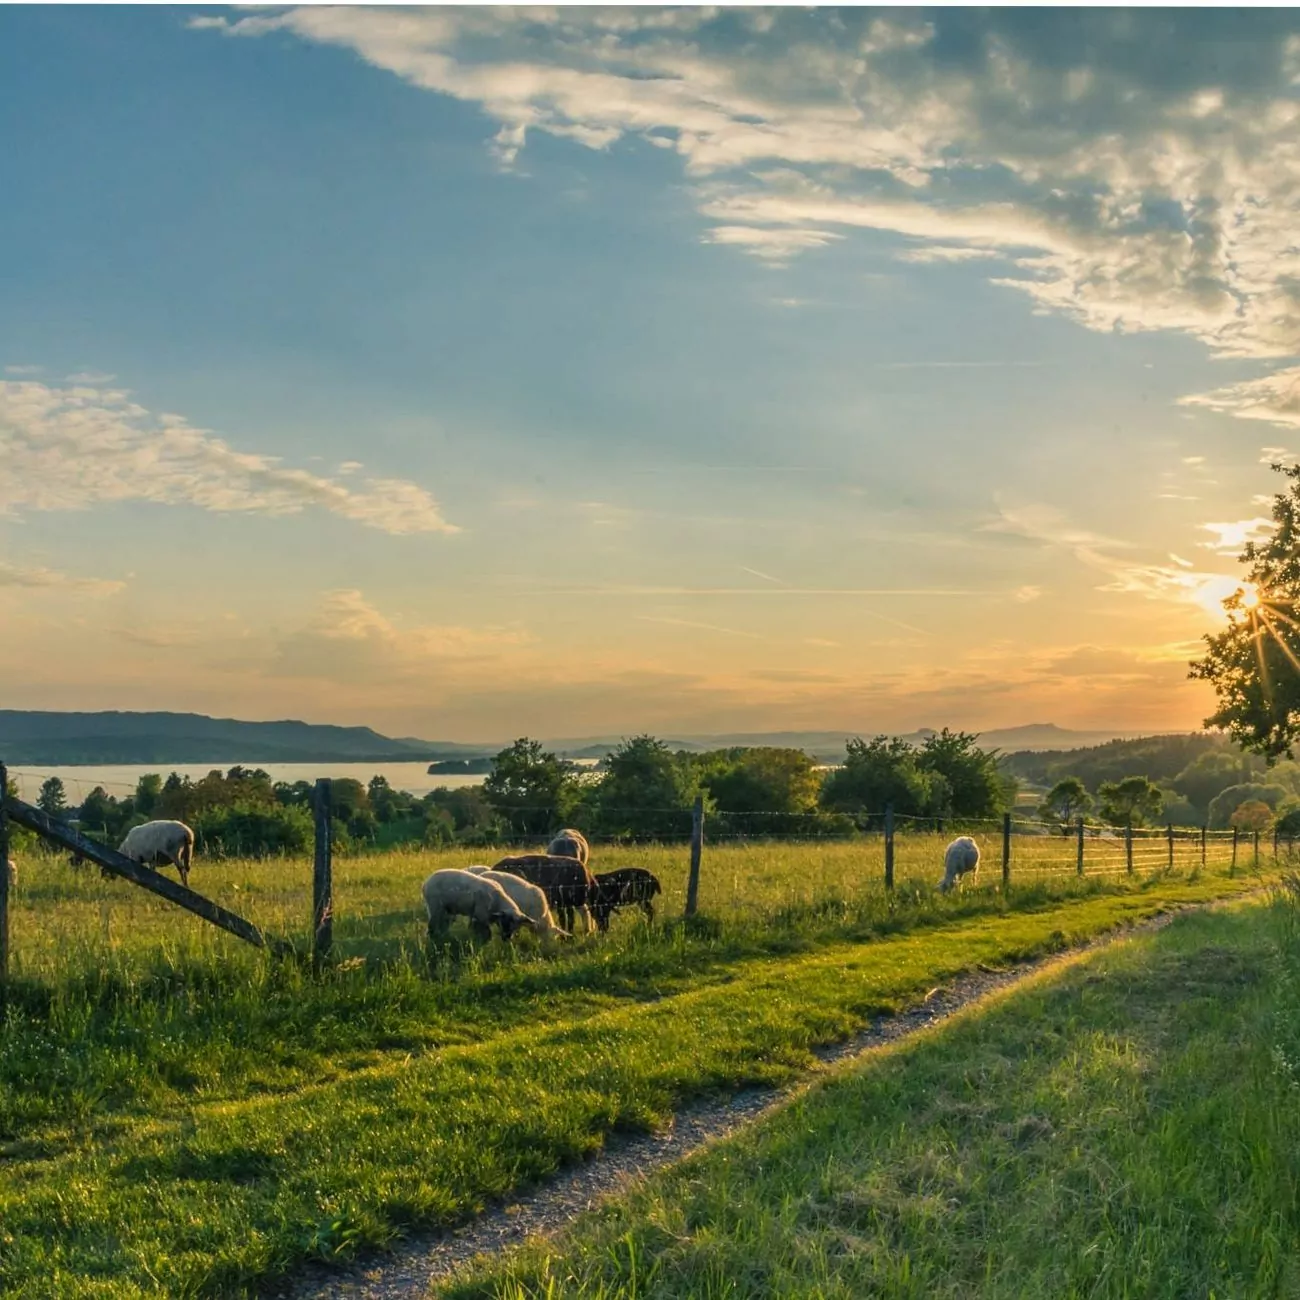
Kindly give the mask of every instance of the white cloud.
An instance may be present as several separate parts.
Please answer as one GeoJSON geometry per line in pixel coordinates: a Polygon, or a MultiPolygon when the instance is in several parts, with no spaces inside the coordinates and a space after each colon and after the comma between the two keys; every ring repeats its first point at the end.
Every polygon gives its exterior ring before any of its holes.
{"type": "Polygon", "coordinates": [[[456,625],[402,625],[387,617],[356,589],[327,592],[316,615],[304,626],[281,641],[273,652],[272,672],[276,675],[314,677],[356,684],[379,682],[389,686],[423,681],[431,671],[442,671],[448,665],[464,665],[497,659],[503,651],[529,644],[531,635],[517,627],[470,628],[456,625]]]}
{"type": "Polygon", "coordinates": [[[1196,570],[1174,555],[1175,567],[1157,563],[1143,563],[1134,558],[1132,544],[1073,527],[1056,509],[1041,504],[1012,508],[1001,507],[998,519],[982,526],[983,530],[1018,535],[1070,553],[1078,562],[1103,574],[1108,580],[1098,586],[1098,590],[1196,605],[1213,614],[1221,611],[1221,602],[1241,585],[1239,577],[1196,570]]]}
{"type": "MultiPolygon", "coordinates": [[[[1262,377],[1179,399],[1183,404],[1200,406],[1246,419],[1262,420],[1279,426],[1300,427],[1300,367],[1289,367],[1262,377]]],[[[1283,458],[1290,454],[1281,448],[1264,448],[1265,460],[1270,459],[1269,452],[1275,452],[1283,458]]]]}
{"type": "Polygon", "coordinates": [[[988,259],[1000,255],[997,251],[992,249],[936,244],[905,250],[896,254],[896,259],[902,262],[921,265],[938,264],[947,264],[988,259]]]}
{"type": "Polygon", "coordinates": [[[0,560],[0,588],[56,589],[98,596],[114,594],[124,589],[126,584],[121,581],[77,577],[44,567],[25,567],[0,560]]]}
{"type": "Polygon", "coordinates": [[[289,515],[313,507],[391,533],[454,532],[431,495],[424,488],[404,480],[374,478],[354,488],[304,470],[283,465],[277,457],[239,451],[176,415],[152,415],[122,390],[86,385],[53,386],[33,381],[0,381],[0,514],[26,510],[76,510],[107,503],[129,501],[192,505],[212,511],[289,515]]]}
{"type": "Polygon", "coordinates": [[[722,245],[738,246],[758,257],[775,264],[784,264],[795,253],[812,248],[822,247],[843,237],[825,230],[789,228],[769,228],[738,225],[714,226],[703,237],[705,242],[722,245]]]}
{"type": "MultiPolygon", "coordinates": [[[[922,243],[897,254],[902,261],[925,264],[1003,257],[1013,268],[992,281],[1029,297],[1036,311],[1060,313],[1098,331],[1179,330],[1200,339],[1217,355],[1280,359],[1300,353],[1300,244],[1293,238],[1300,195],[1300,103],[1294,94],[1299,38],[1293,16],[1251,11],[1234,28],[1229,58],[1211,15],[1191,10],[1054,10],[1027,24],[1015,9],[882,18],[867,11],[443,8],[431,10],[320,6],[229,19],[197,18],[190,25],[247,37],[278,31],[343,48],[420,88],[477,105],[494,125],[493,147],[508,165],[537,131],[601,151],[629,136],[676,151],[712,229],[703,237],[778,264],[859,228],[922,243]]],[[[1283,372],[1199,398],[1203,404],[1250,417],[1300,424],[1293,373],[1283,372]]]]}
{"type": "Polygon", "coordinates": [[[1270,518],[1256,517],[1251,519],[1230,522],[1201,524],[1201,529],[1215,534],[1213,541],[1198,543],[1202,548],[1232,556],[1238,555],[1247,542],[1260,542],[1272,532],[1274,525],[1270,518]]]}

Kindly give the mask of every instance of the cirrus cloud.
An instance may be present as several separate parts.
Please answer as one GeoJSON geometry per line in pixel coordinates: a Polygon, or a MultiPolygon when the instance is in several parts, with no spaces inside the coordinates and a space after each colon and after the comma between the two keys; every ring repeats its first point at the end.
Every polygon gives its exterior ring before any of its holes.
{"type": "Polygon", "coordinates": [[[77,510],[114,502],[136,501],[195,506],[211,511],[290,515],[312,507],[394,534],[458,531],[443,517],[436,501],[424,488],[403,479],[373,478],[355,486],[282,464],[278,457],[240,451],[175,414],[152,415],[124,390],[86,384],[50,385],[32,380],[0,382],[0,512],[77,510]]]}
{"type": "MultiPolygon", "coordinates": [[[[1202,340],[1215,355],[1270,359],[1300,355],[1300,246],[1294,238],[1300,195],[1300,21],[1289,11],[1051,10],[1027,18],[1021,11],[723,10],[444,8],[432,10],[332,6],[290,8],[229,19],[195,18],[190,25],[245,37],[278,31],[346,49],[417,87],[477,105],[495,127],[492,146],[507,167],[537,132],[601,151],[629,137],[677,152],[708,227],[700,236],[779,265],[861,229],[897,239],[899,260],[920,265],[1001,258],[992,283],[1027,296],[1036,311],[1060,314],[1100,331],[1176,330],[1202,340]]],[[[1295,424],[1294,378],[1283,373],[1196,399],[1231,414],[1295,424]]]]}

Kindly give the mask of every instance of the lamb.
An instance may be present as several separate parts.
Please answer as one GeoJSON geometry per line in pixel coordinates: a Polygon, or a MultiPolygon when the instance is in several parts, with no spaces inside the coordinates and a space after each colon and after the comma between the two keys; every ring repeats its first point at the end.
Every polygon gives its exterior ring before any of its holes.
{"type": "Polygon", "coordinates": [[[187,886],[194,844],[194,832],[182,822],[171,820],[158,820],[144,823],[131,829],[117,849],[119,853],[143,865],[169,862],[178,868],[182,884],[187,886]]]}
{"type": "Polygon", "coordinates": [[[576,858],[584,867],[589,865],[590,851],[588,843],[582,833],[576,829],[566,828],[557,833],[548,846],[546,853],[552,856],[560,856],[576,858]]]}
{"type": "Polygon", "coordinates": [[[594,877],[581,861],[572,857],[542,854],[528,854],[504,858],[493,866],[493,870],[508,872],[542,888],[549,905],[566,929],[572,931],[575,908],[582,914],[585,927],[589,932],[593,927],[589,904],[595,885],[594,877]]]}
{"type": "Polygon", "coordinates": [[[654,916],[653,897],[662,893],[660,881],[649,871],[639,868],[625,868],[595,875],[595,891],[592,897],[591,910],[600,931],[608,931],[611,914],[619,908],[639,904],[644,911],[648,921],[653,922],[654,916]]]}
{"type": "Polygon", "coordinates": [[[567,938],[572,936],[557,924],[548,905],[545,892],[539,887],[510,872],[498,871],[483,865],[474,865],[465,869],[483,878],[488,879],[500,886],[526,916],[532,920],[538,934],[544,938],[556,937],[567,938]]]}
{"type": "Polygon", "coordinates": [[[962,836],[953,840],[946,848],[944,858],[944,876],[939,885],[940,892],[948,892],[959,879],[967,875],[977,876],[980,858],[980,850],[975,841],[969,836],[962,836]]]}
{"type": "Polygon", "coordinates": [[[431,941],[445,935],[451,916],[463,915],[469,918],[472,931],[483,938],[490,938],[492,923],[498,924],[502,939],[508,941],[521,926],[535,927],[533,920],[525,915],[498,883],[472,872],[456,869],[440,869],[429,876],[421,887],[428,921],[428,934],[431,941]]]}

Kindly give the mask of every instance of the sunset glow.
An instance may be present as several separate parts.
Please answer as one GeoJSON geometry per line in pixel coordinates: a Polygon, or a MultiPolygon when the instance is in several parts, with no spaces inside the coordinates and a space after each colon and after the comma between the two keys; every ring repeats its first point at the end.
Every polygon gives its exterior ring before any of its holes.
{"type": "Polygon", "coordinates": [[[293,716],[450,740],[821,728],[871,732],[944,725],[1196,728],[1212,703],[1179,652],[1222,624],[1246,544],[1270,534],[1269,499],[1298,421],[1294,154],[1296,15],[1274,10],[1234,15],[1232,66],[1217,60],[1214,11],[601,10],[107,7],[61,12],[14,6],[0,12],[7,202],[0,307],[0,663],[8,707],[178,709],[255,718],[293,716]]]}

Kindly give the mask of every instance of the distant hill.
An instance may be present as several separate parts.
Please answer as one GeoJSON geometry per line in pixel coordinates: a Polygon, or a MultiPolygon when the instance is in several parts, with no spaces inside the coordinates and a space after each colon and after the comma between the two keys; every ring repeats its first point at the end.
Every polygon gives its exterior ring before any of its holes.
{"type": "MultiPolygon", "coordinates": [[[[1000,761],[1004,770],[1033,785],[1047,787],[1066,776],[1078,776],[1092,792],[1104,781],[1116,781],[1130,775],[1145,775],[1158,782],[1169,782],[1202,754],[1221,751],[1241,757],[1241,752],[1226,735],[1200,733],[1172,733],[1106,741],[1100,744],[1061,751],[1033,751],[1026,749],[1004,752],[1000,761]]],[[[1263,770],[1263,760],[1242,759],[1249,764],[1253,763],[1263,770]]]]}
{"type": "MultiPolygon", "coordinates": [[[[15,765],[142,764],[299,762],[472,761],[476,772],[489,770],[482,763],[509,743],[501,741],[470,744],[387,737],[370,728],[311,724],[294,720],[253,722],[173,712],[72,712],[0,710],[0,760],[15,765]]],[[[874,736],[874,728],[829,731],[790,731],[665,737],[669,747],[694,752],[730,747],[776,746],[802,749],[824,763],[842,761],[846,739],[853,735],[874,736]]],[[[981,745],[1017,753],[1076,750],[1140,733],[1070,731],[1047,723],[982,732],[981,745]]],[[[609,736],[544,741],[546,748],[568,758],[600,759],[616,747],[623,737],[609,736]]],[[[904,737],[917,744],[934,730],[927,727],[904,737]]]]}
{"type": "Polygon", "coordinates": [[[0,710],[0,759],[12,765],[147,764],[438,760],[483,754],[485,747],[388,738],[369,728],[311,724],[298,721],[251,722],[171,712],[63,712],[0,710]]]}
{"type": "MultiPolygon", "coordinates": [[[[839,731],[793,731],[664,737],[670,748],[693,752],[737,746],[765,746],[799,748],[824,761],[838,762],[843,758],[846,740],[856,734],[868,738],[878,733],[872,728],[856,730],[847,728],[839,731]]],[[[1108,731],[1073,731],[1050,724],[1030,724],[1017,727],[983,732],[980,737],[981,746],[1006,751],[1065,751],[1153,733],[1108,731]]],[[[621,739],[609,736],[545,741],[546,748],[569,758],[600,758],[617,746],[621,739]]],[[[937,729],[924,728],[903,737],[911,743],[920,744],[937,729]]]]}

